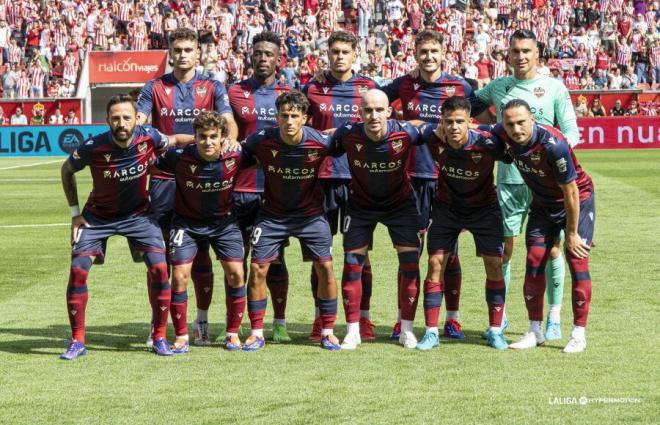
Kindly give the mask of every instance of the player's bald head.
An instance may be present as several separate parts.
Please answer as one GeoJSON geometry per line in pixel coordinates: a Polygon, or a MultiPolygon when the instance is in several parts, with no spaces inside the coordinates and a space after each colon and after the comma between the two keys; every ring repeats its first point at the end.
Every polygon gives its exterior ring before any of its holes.
{"type": "Polygon", "coordinates": [[[363,108],[367,105],[374,106],[380,106],[389,107],[389,100],[386,94],[382,90],[376,89],[370,89],[363,95],[361,99],[361,104],[363,108]]]}

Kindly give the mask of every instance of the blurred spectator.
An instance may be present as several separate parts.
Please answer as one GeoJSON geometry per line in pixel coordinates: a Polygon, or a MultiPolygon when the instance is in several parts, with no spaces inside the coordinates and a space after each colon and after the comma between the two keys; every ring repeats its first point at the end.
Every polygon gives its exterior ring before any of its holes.
{"type": "Polygon", "coordinates": [[[1,105],[0,108],[0,126],[7,125],[8,123],[8,118],[6,117],[4,113],[4,110],[1,105]]]}
{"type": "Polygon", "coordinates": [[[30,119],[30,125],[41,125],[45,124],[45,114],[44,105],[40,103],[38,103],[33,106],[32,111],[32,116],[30,119]]]}
{"type": "Polygon", "coordinates": [[[26,125],[28,124],[27,117],[23,114],[23,110],[21,106],[17,106],[14,113],[11,117],[10,121],[11,125],[26,125]]]}
{"type": "Polygon", "coordinates": [[[591,108],[589,110],[589,117],[601,117],[608,116],[604,107],[601,103],[600,98],[597,97],[593,99],[591,108]]]}
{"type": "Polygon", "coordinates": [[[640,115],[640,113],[637,100],[633,99],[632,101],[631,99],[630,105],[626,111],[625,115],[628,116],[635,116],[640,115]]]}
{"type": "Polygon", "coordinates": [[[626,110],[622,107],[622,103],[620,99],[616,99],[614,107],[611,108],[610,112],[610,116],[622,116],[626,115],[626,110]]]}
{"type": "Polygon", "coordinates": [[[66,124],[71,125],[75,124],[79,124],[79,122],[78,118],[75,113],[76,112],[74,109],[70,109],[67,116],[65,117],[64,122],[66,124]]]}
{"type": "Polygon", "coordinates": [[[61,124],[64,124],[64,116],[61,112],[61,108],[56,108],[54,113],[50,116],[49,120],[49,124],[57,125],[61,124]]]}
{"type": "Polygon", "coordinates": [[[575,108],[576,116],[579,117],[585,117],[589,116],[589,110],[587,104],[587,100],[585,96],[581,95],[577,98],[577,100],[574,110],[575,108]]]}

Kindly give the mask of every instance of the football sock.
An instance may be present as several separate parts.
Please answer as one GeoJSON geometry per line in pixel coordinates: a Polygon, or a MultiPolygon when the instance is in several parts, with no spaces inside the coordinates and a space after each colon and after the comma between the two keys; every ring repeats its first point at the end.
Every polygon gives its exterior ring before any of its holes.
{"type": "Polygon", "coordinates": [[[488,307],[489,325],[492,327],[500,327],[502,323],[504,311],[506,293],[504,280],[491,280],[487,279],[485,286],[485,295],[488,307]]]}
{"type": "Polygon", "coordinates": [[[457,311],[446,310],[446,321],[453,320],[459,322],[460,322],[460,313],[457,311]]]}
{"type": "Polygon", "coordinates": [[[282,263],[272,263],[269,268],[266,282],[271,295],[271,299],[273,306],[274,318],[284,320],[287,301],[289,282],[289,275],[286,265],[283,261],[282,263]]]}
{"type": "MultiPolygon", "coordinates": [[[[229,333],[237,334],[241,324],[244,313],[247,300],[246,293],[246,285],[244,284],[237,288],[230,287],[226,288],[226,307],[227,315],[226,319],[227,323],[226,331],[229,333]]],[[[263,314],[261,319],[262,329],[263,327],[263,314]]],[[[263,311],[265,313],[265,305],[263,311]]]]}
{"type": "Polygon", "coordinates": [[[337,298],[331,299],[323,299],[319,298],[319,306],[320,314],[322,325],[322,336],[333,334],[333,330],[337,312],[337,298]]]}
{"type": "Polygon", "coordinates": [[[194,284],[196,304],[197,308],[201,310],[209,310],[212,299],[213,291],[213,275],[211,258],[210,257],[208,247],[200,247],[197,254],[194,259],[191,271],[191,278],[194,284]]]}
{"type": "Polygon", "coordinates": [[[366,256],[354,253],[346,253],[344,256],[344,265],[341,286],[346,319],[347,323],[359,322],[360,314],[360,305],[362,297],[362,272],[366,256]]]}
{"type": "Polygon", "coordinates": [[[208,322],[208,310],[204,310],[197,308],[197,312],[196,319],[198,322],[208,322]]]}
{"type": "Polygon", "coordinates": [[[418,251],[410,251],[398,253],[399,267],[401,274],[401,287],[400,296],[401,316],[403,320],[414,321],[418,300],[420,285],[419,260],[418,251]]]}
{"type": "Polygon", "coordinates": [[[92,258],[88,256],[77,256],[72,259],[68,284],[66,293],[67,309],[72,332],[72,340],[77,340],[84,344],[85,342],[85,319],[86,307],[88,299],[88,292],[87,281],[88,273],[92,265],[92,258]]]}
{"type": "Polygon", "coordinates": [[[313,265],[312,265],[311,269],[310,278],[310,282],[311,290],[314,301],[315,307],[318,308],[318,295],[317,297],[318,289],[318,276],[315,269],[313,265]]]}
{"type": "Polygon", "coordinates": [[[370,309],[370,301],[372,294],[372,270],[371,265],[364,265],[362,272],[361,280],[362,286],[362,293],[360,305],[360,311],[367,311],[367,316],[364,317],[369,317],[368,312],[370,309]]]}
{"type": "Polygon", "coordinates": [[[360,323],[355,322],[351,323],[347,323],[347,334],[352,334],[350,333],[359,334],[360,329],[359,324],[360,323]]]}
{"type": "Polygon", "coordinates": [[[425,324],[427,328],[435,328],[437,331],[439,317],[443,295],[443,282],[435,282],[425,279],[423,288],[424,294],[424,299],[423,303],[424,309],[425,324]]]}
{"type": "Polygon", "coordinates": [[[538,335],[542,335],[542,321],[531,320],[530,323],[529,331],[534,333],[538,335]]]}
{"type": "Polygon", "coordinates": [[[273,319],[273,325],[277,325],[286,326],[286,320],[284,319],[273,319]]]}
{"type": "Polygon", "coordinates": [[[171,298],[171,288],[168,282],[168,270],[164,253],[149,252],[144,254],[144,260],[146,265],[151,286],[151,297],[152,313],[154,321],[154,325],[153,340],[165,338],[171,298]]]}
{"type": "Polygon", "coordinates": [[[592,289],[592,283],[589,271],[589,258],[580,259],[568,254],[567,259],[571,273],[572,283],[572,302],[574,321],[574,326],[585,327],[587,323],[592,289]]]}
{"type": "Polygon", "coordinates": [[[571,337],[580,339],[584,339],[585,337],[585,327],[579,326],[574,326],[572,331],[571,333],[571,337]]]}
{"type": "Polygon", "coordinates": [[[560,318],[561,304],[557,305],[550,304],[549,307],[548,320],[556,323],[560,323],[560,318]]]}
{"type": "Polygon", "coordinates": [[[370,311],[368,310],[360,310],[360,318],[364,318],[369,319],[370,317],[370,311]]]}
{"type": "Polygon", "coordinates": [[[548,260],[545,270],[546,278],[546,290],[548,302],[549,305],[562,305],[565,273],[564,259],[561,253],[557,258],[548,260]]]}
{"type": "MultiPolygon", "coordinates": [[[[250,301],[252,300],[247,301],[248,314],[251,325],[251,329],[252,331],[251,335],[255,335],[254,331],[260,330],[263,331],[263,322],[267,305],[267,298],[263,298],[265,299],[250,301]]],[[[229,323],[229,317],[228,320],[229,323]]]]}
{"type": "Polygon", "coordinates": [[[543,239],[527,240],[527,252],[525,282],[524,281],[523,292],[528,313],[528,317],[530,321],[542,321],[543,317],[544,299],[546,282],[545,281],[545,264],[550,251],[549,247],[543,239]]]}
{"type": "Polygon", "coordinates": [[[444,274],[444,293],[446,305],[446,309],[449,311],[459,311],[462,274],[460,261],[458,256],[452,255],[448,259],[444,274]]]}
{"type": "Polygon", "coordinates": [[[171,296],[170,312],[174,329],[177,337],[188,335],[187,311],[188,301],[188,296],[187,291],[172,291],[171,296]]]}
{"type": "Polygon", "coordinates": [[[413,321],[411,320],[402,319],[401,324],[401,331],[404,332],[413,332],[413,321]]]}

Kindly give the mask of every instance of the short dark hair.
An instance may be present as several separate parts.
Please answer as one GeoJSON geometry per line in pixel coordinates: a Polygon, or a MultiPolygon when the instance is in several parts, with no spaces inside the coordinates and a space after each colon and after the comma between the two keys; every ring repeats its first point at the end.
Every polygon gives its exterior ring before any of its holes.
{"type": "Polygon", "coordinates": [[[415,48],[417,48],[420,44],[424,42],[433,41],[442,45],[443,41],[443,37],[441,33],[431,30],[423,30],[418,33],[415,38],[415,48]]]}
{"type": "Polygon", "coordinates": [[[307,115],[309,110],[310,104],[308,100],[304,94],[297,90],[290,90],[292,91],[285,92],[278,96],[276,100],[276,106],[278,113],[282,110],[284,106],[288,106],[291,110],[298,110],[307,115]]]}
{"type": "Polygon", "coordinates": [[[260,42],[268,42],[277,45],[279,49],[281,46],[281,41],[279,36],[273,32],[269,31],[263,31],[253,37],[252,45],[255,45],[260,42]]]}
{"type": "Polygon", "coordinates": [[[106,110],[106,114],[108,117],[111,107],[117,104],[126,103],[130,103],[134,110],[137,112],[137,105],[133,97],[129,94],[121,93],[123,94],[117,94],[112,96],[109,100],[107,104],[106,110]]]}
{"type": "Polygon", "coordinates": [[[169,36],[169,42],[170,48],[174,42],[178,40],[185,40],[194,41],[199,43],[199,38],[197,32],[190,28],[184,27],[180,27],[171,32],[169,36]]]}
{"type": "Polygon", "coordinates": [[[228,133],[227,124],[227,120],[219,113],[215,111],[202,111],[193,121],[192,125],[193,127],[193,132],[197,133],[197,130],[204,129],[219,129],[222,136],[226,136],[228,133]]]}
{"type": "Polygon", "coordinates": [[[530,30],[520,29],[516,30],[510,37],[510,44],[514,39],[523,40],[528,39],[537,42],[537,38],[534,32],[530,30]]]}
{"type": "Polygon", "coordinates": [[[518,107],[522,107],[526,109],[527,111],[531,113],[531,109],[530,105],[524,100],[522,99],[513,99],[508,102],[502,107],[502,113],[510,109],[518,107]]]}
{"type": "Polygon", "coordinates": [[[466,97],[460,96],[452,96],[447,99],[442,103],[441,108],[441,113],[442,115],[459,110],[467,111],[469,116],[471,109],[471,105],[469,101],[466,97]]]}
{"type": "Polygon", "coordinates": [[[353,50],[356,50],[358,42],[357,38],[351,33],[343,30],[339,30],[332,33],[328,39],[328,45],[329,49],[335,42],[343,42],[350,43],[353,50]]]}

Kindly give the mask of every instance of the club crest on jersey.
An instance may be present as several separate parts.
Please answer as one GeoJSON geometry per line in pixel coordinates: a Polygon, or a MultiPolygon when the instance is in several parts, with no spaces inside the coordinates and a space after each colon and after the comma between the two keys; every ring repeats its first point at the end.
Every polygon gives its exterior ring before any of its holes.
{"type": "Polygon", "coordinates": [[[454,96],[454,95],[456,91],[456,87],[452,86],[448,86],[445,88],[445,92],[448,97],[454,96]]]}
{"type": "Polygon", "coordinates": [[[545,90],[541,87],[535,87],[533,91],[535,96],[539,98],[544,96],[545,92],[545,90]]]}
{"type": "Polygon", "coordinates": [[[396,152],[400,152],[403,147],[403,141],[401,140],[397,140],[391,142],[392,149],[396,152]]]}
{"type": "Polygon", "coordinates": [[[147,143],[145,142],[138,144],[138,149],[139,153],[143,153],[147,148],[147,143]]]}
{"type": "Polygon", "coordinates": [[[539,152],[535,152],[530,155],[530,157],[531,161],[537,164],[538,163],[539,163],[541,159],[541,155],[539,152]]]}
{"type": "Polygon", "coordinates": [[[275,158],[277,156],[278,152],[277,150],[273,149],[271,151],[273,158],[275,158]]]}
{"type": "Polygon", "coordinates": [[[205,96],[207,92],[207,88],[203,86],[201,86],[196,88],[196,92],[199,97],[203,97],[205,96]]]}
{"type": "Polygon", "coordinates": [[[191,163],[190,168],[191,172],[194,173],[195,173],[197,166],[198,165],[192,164],[191,163]]]}
{"type": "Polygon", "coordinates": [[[169,96],[171,93],[172,89],[169,87],[165,87],[164,92],[165,90],[165,93],[169,96]]]}
{"type": "Polygon", "coordinates": [[[314,161],[318,159],[319,157],[319,153],[317,149],[307,150],[307,159],[310,161],[314,161]]]}
{"type": "Polygon", "coordinates": [[[482,158],[482,154],[478,152],[474,152],[472,153],[471,154],[471,158],[472,160],[475,164],[479,163],[482,158]]]}
{"type": "Polygon", "coordinates": [[[360,152],[363,146],[362,144],[356,144],[355,147],[356,145],[356,149],[359,153],[360,152]]]}
{"type": "Polygon", "coordinates": [[[368,91],[368,87],[365,85],[359,85],[358,88],[358,93],[362,95],[363,95],[368,91]]]}
{"type": "Polygon", "coordinates": [[[106,162],[110,162],[111,158],[111,154],[105,154],[103,155],[106,161],[106,162]]]}
{"type": "Polygon", "coordinates": [[[325,95],[326,94],[327,94],[329,90],[329,88],[327,87],[323,87],[322,89],[325,95]]]}
{"type": "Polygon", "coordinates": [[[230,158],[225,161],[226,169],[229,171],[233,170],[236,164],[236,162],[234,158],[230,158]]]}

